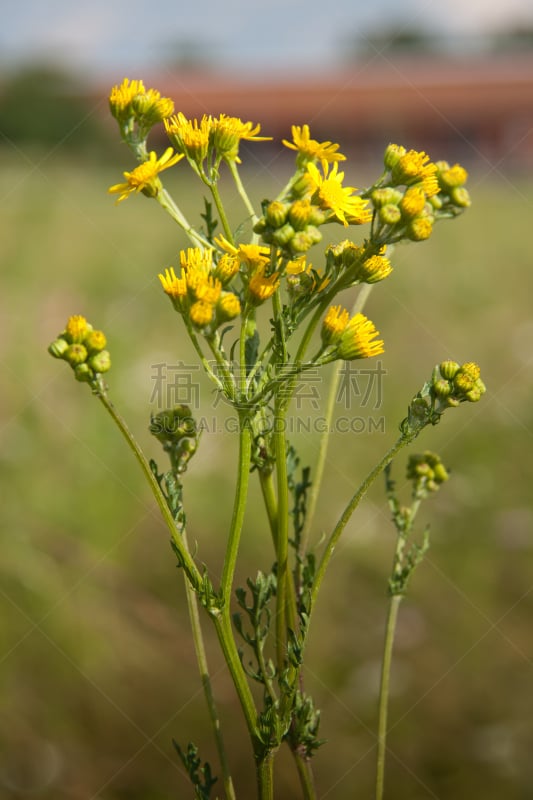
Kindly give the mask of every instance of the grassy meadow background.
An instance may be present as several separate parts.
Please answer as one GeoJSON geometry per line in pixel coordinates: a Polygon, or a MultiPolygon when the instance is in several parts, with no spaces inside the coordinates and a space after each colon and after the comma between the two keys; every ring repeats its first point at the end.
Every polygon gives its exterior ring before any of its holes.
{"type": "MultiPolygon", "coordinates": [[[[188,244],[157,204],[139,195],[116,207],[105,190],[133,165],[125,147],[111,147],[103,137],[101,156],[96,147],[72,151],[58,143],[37,148],[11,140],[0,151],[1,248],[0,347],[3,382],[0,463],[2,485],[0,557],[0,798],[54,800],[166,800],[193,796],[171,742],[197,742],[203,758],[215,760],[188,627],[182,581],[154,502],[133,459],[100,404],[45,349],[72,313],[81,313],[107,334],[114,365],[108,377],[112,397],[151,456],[165,462],[147,431],[155,363],[195,363],[180,322],[160,288],[156,273],[178,261],[178,251],[188,244]]],[[[366,309],[386,340],[382,406],[363,412],[387,419],[382,431],[333,434],[313,540],[331,527],[357,483],[392,442],[409,400],[442,358],[478,361],[489,391],[480,403],[449,411],[437,428],[425,431],[414,447],[439,451],[453,478],[422,510],[419,523],[432,525],[432,547],[401,609],[393,676],[387,785],[389,798],[411,800],[524,800],[531,797],[533,730],[533,511],[531,506],[533,425],[533,349],[531,228],[533,219],[533,175],[504,174],[476,160],[468,164],[473,207],[457,221],[439,224],[429,242],[396,249],[393,276],[374,288],[366,309]]],[[[312,625],[305,680],[323,714],[321,732],[327,742],[315,758],[318,797],[336,800],[373,797],[377,685],[394,533],[380,484],[355,515],[334,557],[312,625]]],[[[216,581],[230,516],[236,458],[234,436],[207,428],[184,483],[190,535],[216,581]]],[[[206,619],[210,661],[239,797],[253,797],[251,755],[233,691],[206,619]]],[[[240,578],[270,566],[273,557],[268,534],[260,519],[260,497],[254,482],[243,539],[240,578]]],[[[244,173],[254,199],[278,192],[292,163],[269,148],[267,161],[257,160],[258,144],[244,173]]],[[[196,220],[202,195],[180,163],[165,183],[196,220]]],[[[289,799],[297,791],[292,764],[286,754],[280,756],[276,796],[289,799]]],[[[379,172],[381,165],[360,164],[354,152],[346,168],[349,184],[361,186],[379,172]]],[[[304,432],[290,437],[306,464],[316,455],[317,437],[304,432]]],[[[212,420],[214,397],[209,384],[200,378],[201,414],[212,420]]],[[[236,225],[245,216],[230,186],[226,186],[231,219],[236,225]]],[[[395,474],[400,486],[406,458],[400,458],[395,474]]],[[[308,400],[294,415],[316,413],[308,400]]],[[[363,413],[339,404],[338,415],[363,413]]],[[[311,260],[320,266],[321,246],[311,260]]]]}

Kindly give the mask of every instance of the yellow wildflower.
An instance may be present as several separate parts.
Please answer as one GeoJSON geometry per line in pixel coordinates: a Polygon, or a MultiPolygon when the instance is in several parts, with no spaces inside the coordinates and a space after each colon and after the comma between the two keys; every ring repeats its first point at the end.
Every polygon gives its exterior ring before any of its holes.
{"type": "Polygon", "coordinates": [[[392,266],[389,259],[382,255],[374,255],[364,260],[357,273],[357,277],[363,282],[371,284],[382,280],[388,276],[392,271],[392,266]]]}
{"type": "Polygon", "coordinates": [[[347,157],[337,151],[340,145],[329,141],[321,142],[310,138],[310,132],[309,125],[305,124],[302,127],[293,125],[291,128],[293,139],[293,143],[282,139],[282,143],[287,147],[298,152],[297,163],[298,167],[304,167],[309,162],[314,162],[319,161],[325,171],[327,164],[343,160],[347,157]]]}
{"type": "Polygon", "coordinates": [[[222,286],[221,282],[212,276],[210,276],[205,279],[197,281],[196,285],[194,288],[194,293],[197,300],[202,300],[211,304],[216,303],[221,293],[222,286]]]}
{"type": "Polygon", "coordinates": [[[81,315],[72,315],[68,320],[65,329],[64,336],[69,343],[81,343],[89,332],[91,328],[86,319],[81,315]]]}
{"type": "Polygon", "coordinates": [[[181,111],[179,113],[164,122],[167,134],[170,140],[175,147],[177,151],[183,153],[194,162],[199,165],[204,161],[207,156],[212,125],[212,118],[204,115],[199,123],[196,119],[189,121],[181,111]]]}
{"type": "Polygon", "coordinates": [[[164,274],[159,274],[159,278],[164,291],[171,299],[178,301],[187,296],[187,283],[185,278],[183,277],[178,278],[175,273],[174,268],[172,267],[166,269],[164,274]]]}
{"type": "Polygon", "coordinates": [[[126,77],[120,86],[116,85],[111,89],[109,100],[110,109],[112,114],[116,119],[127,118],[131,113],[131,103],[137,95],[145,93],[145,88],[142,80],[130,80],[126,77]]]}
{"type": "Polygon", "coordinates": [[[279,273],[274,273],[269,276],[265,276],[265,270],[264,266],[255,271],[250,279],[248,286],[248,290],[250,302],[255,305],[260,304],[273,295],[278,288],[280,283],[279,273]]]}
{"type": "Polygon", "coordinates": [[[216,310],[217,318],[221,323],[233,319],[239,315],[241,311],[241,307],[239,299],[233,292],[223,292],[217,304],[216,310]]]}
{"type": "Polygon", "coordinates": [[[205,282],[211,274],[213,266],[212,253],[212,249],[203,250],[199,248],[189,248],[180,252],[180,262],[182,270],[186,278],[187,285],[192,291],[196,290],[197,286],[205,282]]]}
{"type": "Polygon", "coordinates": [[[367,206],[367,201],[357,196],[353,196],[355,188],[341,186],[344,176],[343,172],[338,173],[338,163],[334,164],[330,174],[326,165],[323,177],[314,163],[308,163],[307,171],[314,185],[316,199],[320,208],[330,210],[346,227],[349,223],[347,217],[352,224],[362,224],[371,220],[372,212],[367,206]]]}
{"type": "Polygon", "coordinates": [[[338,305],[329,308],[322,323],[321,335],[323,343],[326,345],[334,344],[340,339],[349,321],[349,312],[338,305]]]}
{"type": "Polygon", "coordinates": [[[208,325],[212,322],[214,314],[214,309],[212,304],[203,300],[199,300],[192,304],[189,311],[189,315],[191,320],[194,325],[200,328],[206,327],[208,325]]]}
{"type": "Polygon", "coordinates": [[[240,262],[246,265],[247,269],[250,271],[264,267],[270,260],[270,249],[264,246],[251,244],[240,244],[236,246],[231,244],[224,236],[220,235],[215,238],[215,243],[228,253],[239,258],[240,262]]]}
{"type": "Polygon", "coordinates": [[[421,216],[410,221],[407,230],[408,238],[414,241],[422,241],[429,238],[433,229],[433,218],[428,216],[421,216]]]}
{"type": "Polygon", "coordinates": [[[217,151],[218,155],[227,161],[233,161],[241,164],[238,154],[239,145],[241,140],[256,141],[264,141],[271,140],[273,137],[266,137],[258,136],[260,129],[260,124],[255,125],[251,122],[244,122],[236,117],[230,117],[222,113],[218,119],[212,120],[212,142],[217,151]]]}
{"type": "Polygon", "coordinates": [[[230,282],[231,280],[239,271],[240,261],[237,255],[229,253],[224,253],[219,260],[215,268],[214,273],[215,275],[224,285],[230,282]]]}
{"type": "Polygon", "coordinates": [[[140,122],[146,123],[150,126],[174,113],[174,103],[170,98],[162,97],[159,91],[152,89],[146,90],[142,80],[130,80],[125,78],[120,86],[114,86],[110,93],[109,102],[112,115],[119,121],[125,121],[133,116],[140,122]]]}
{"type": "Polygon", "coordinates": [[[423,151],[410,150],[400,157],[397,162],[392,168],[391,172],[394,183],[409,185],[420,182],[427,197],[431,197],[439,192],[439,186],[437,176],[437,165],[431,162],[429,156],[423,151]]]}
{"type": "Polygon", "coordinates": [[[416,217],[423,210],[426,203],[426,196],[421,185],[418,184],[407,188],[399,204],[399,206],[404,217],[411,218],[416,217]]]}
{"type": "Polygon", "coordinates": [[[116,202],[118,203],[127,198],[130,194],[135,193],[142,192],[151,197],[155,197],[160,190],[161,183],[158,177],[159,173],[175,164],[184,157],[180,154],[173,155],[173,150],[170,146],[159,159],[154,151],[149,152],[149,159],[138,166],[131,172],[123,172],[127,183],[122,183],[111,186],[108,190],[109,193],[121,194],[116,202]]]}
{"type": "Polygon", "coordinates": [[[458,187],[462,187],[468,178],[468,173],[461,165],[457,164],[450,167],[447,164],[445,169],[439,169],[438,176],[439,184],[444,191],[448,191],[451,189],[458,187]]]}
{"type": "Polygon", "coordinates": [[[379,334],[374,325],[367,317],[359,313],[350,319],[343,332],[340,339],[337,351],[337,357],[343,359],[348,360],[371,357],[379,355],[384,352],[384,342],[381,340],[373,341],[379,334]]]}

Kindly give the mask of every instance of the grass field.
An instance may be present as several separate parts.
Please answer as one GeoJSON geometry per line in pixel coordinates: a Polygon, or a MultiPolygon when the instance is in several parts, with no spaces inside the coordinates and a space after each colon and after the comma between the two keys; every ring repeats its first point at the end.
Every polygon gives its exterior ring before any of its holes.
{"type": "MultiPolygon", "coordinates": [[[[159,457],[147,431],[156,364],[194,363],[178,320],[160,288],[156,273],[173,262],[186,243],[156,204],[138,196],[115,208],[105,191],[129,165],[99,166],[11,155],[0,156],[2,275],[0,352],[3,376],[0,468],[2,477],[0,595],[2,606],[0,657],[2,724],[0,731],[0,797],[51,800],[159,800],[192,796],[170,741],[195,739],[204,758],[214,758],[187,622],[183,590],[162,522],[133,460],[91,393],[46,354],[46,347],[72,313],[81,313],[107,332],[114,363],[108,379],[114,399],[149,452],[159,457]]],[[[533,510],[532,505],[533,383],[532,256],[528,231],[533,217],[533,180],[490,173],[481,166],[471,172],[472,209],[456,222],[439,226],[430,242],[396,250],[392,277],[374,289],[366,310],[385,338],[383,397],[373,416],[386,419],[382,430],[333,434],[314,541],[332,524],[354,487],[392,442],[408,401],[443,357],[478,361],[489,392],[480,403],[450,412],[438,427],[424,433],[416,449],[437,449],[452,472],[452,479],[423,510],[421,522],[432,524],[432,548],[402,608],[394,668],[387,786],[390,798],[416,800],[526,800],[533,784],[533,638],[533,510]]],[[[307,660],[306,685],[323,711],[322,733],[327,742],[315,758],[319,798],[372,798],[375,749],[376,694],[393,534],[380,485],[360,509],[336,554],[316,614],[307,660]]],[[[215,576],[220,565],[231,505],[235,449],[232,434],[207,429],[185,483],[189,529],[215,576]]],[[[207,627],[215,689],[230,736],[230,756],[240,797],[252,797],[249,754],[232,689],[207,627]]],[[[242,576],[270,565],[272,555],[266,530],[256,527],[257,492],[252,497],[243,544],[242,576]]],[[[278,185],[275,173],[258,166],[249,176],[253,195],[278,185]]],[[[282,758],[277,778],[279,798],[290,798],[295,785],[290,762],[282,758]]],[[[316,437],[304,432],[291,436],[306,461],[316,454],[316,437]]],[[[215,413],[210,387],[198,377],[201,413],[209,421],[215,413]]],[[[339,401],[338,417],[349,418],[361,412],[339,401]]],[[[308,398],[294,416],[318,413],[308,398]]],[[[349,169],[350,183],[360,184],[355,163],[349,169]]],[[[199,201],[188,199],[190,218],[200,209],[199,201]]],[[[234,197],[229,202],[237,223],[241,212],[234,197]]]]}

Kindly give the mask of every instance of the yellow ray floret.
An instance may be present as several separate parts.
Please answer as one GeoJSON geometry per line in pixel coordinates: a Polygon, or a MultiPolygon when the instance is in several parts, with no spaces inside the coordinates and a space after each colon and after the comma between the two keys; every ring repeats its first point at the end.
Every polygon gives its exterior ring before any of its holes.
{"type": "Polygon", "coordinates": [[[340,338],[337,353],[338,358],[349,360],[372,357],[384,353],[384,342],[381,340],[374,341],[379,334],[374,325],[367,317],[359,313],[350,319],[340,338]]]}
{"type": "Polygon", "coordinates": [[[324,169],[326,164],[344,160],[346,157],[338,151],[340,145],[329,141],[319,142],[310,137],[310,132],[309,125],[305,124],[302,126],[292,126],[291,130],[293,138],[293,143],[282,139],[282,143],[287,147],[298,152],[299,159],[303,165],[310,161],[319,161],[324,169]]]}
{"type": "Polygon", "coordinates": [[[127,182],[111,186],[108,190],[109,193],[121,194],[116,202],[118,203],[127,198],[130,194],[145,191],[151,196],[156,195],[160,185],[158,177],[159,173],[171,167],[184,157],[178,154],[173,155],[173,150],[170,146],[159,159],[154,151],[150,151],[148,160],[142,163],[131,172],[123,172],[127,182]]]}
{"type": "Polygon", "coordinates": [[[344,187],[342,183],[344,176],[343,172],[338,173],[338,163],[334,164],[330,173],[327,165],[323,176],[314,163],[308,163],[307,172],[312,182],[318,204],[323,209],[330,209],[334,216],[346,226],[350,224],[362,224],[370,221],[373,213],[367,206],[367,201],[352,194],[357,190],[353,187],[344,187]]]}

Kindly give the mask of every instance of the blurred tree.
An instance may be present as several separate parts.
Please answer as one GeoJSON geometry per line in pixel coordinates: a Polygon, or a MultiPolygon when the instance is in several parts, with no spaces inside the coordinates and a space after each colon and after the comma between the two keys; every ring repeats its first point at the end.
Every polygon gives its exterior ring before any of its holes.
{"type": "Polygon", "coordinates": [[[3,87],[0,91],[0,138],[19,144],[41,145],[48,147],[59,146],[70,151],[99,151],[100,155],[107,149],[102,146],[110,137],[97,108],[92,105],[89,92],[76,77],[55,66],[40,64],[31,64],[23,67],[11,76],[4,77],[3,87]]]}

